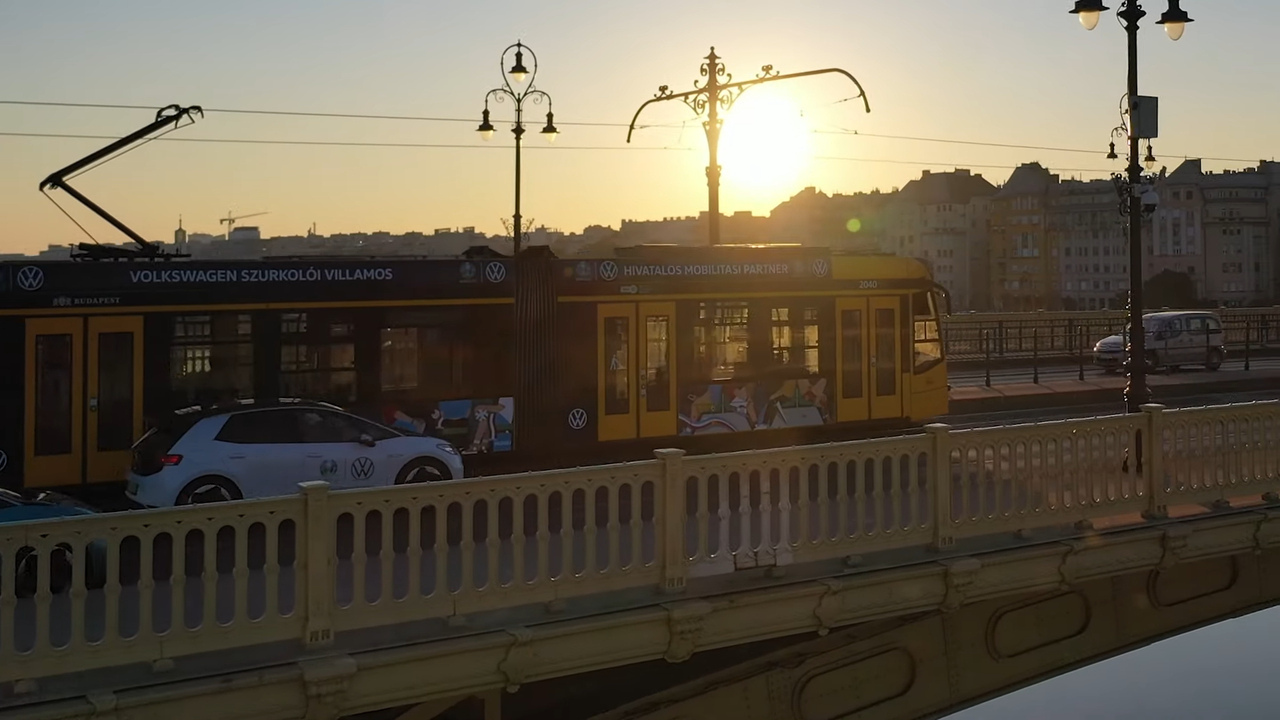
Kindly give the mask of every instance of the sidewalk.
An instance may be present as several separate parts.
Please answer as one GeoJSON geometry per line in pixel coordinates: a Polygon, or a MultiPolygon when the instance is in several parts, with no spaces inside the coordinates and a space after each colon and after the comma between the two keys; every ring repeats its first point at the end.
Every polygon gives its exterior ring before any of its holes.
{"type": "MultiPolygon", "coordinates": [[[[1084,380],[1053,380],[1040,383],[1016,383],[954,387],[950,390],[951,413],[1033,409],[1041,407],[1092,404],[1122,401],[1126,378],[1122,375],[1103,375],[1084,380]]],[[[1280,370],[1273,369],[1247,371],[1189,372],[1162,373],[1147,375],[1154,402],[1169,398],[1218,392],[1229,393],[1261,390],[1272,386],[1280,392],[1280,370]]]]}

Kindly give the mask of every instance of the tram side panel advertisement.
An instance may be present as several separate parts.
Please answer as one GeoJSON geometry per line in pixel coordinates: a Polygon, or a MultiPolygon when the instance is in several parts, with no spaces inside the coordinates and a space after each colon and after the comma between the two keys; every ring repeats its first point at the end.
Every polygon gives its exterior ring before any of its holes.
{"type": "Polygon", "coordinates": [[[507,452],[513,448],[513,431],[514,399],[510,396],[432,401],[387,400],[382,407],[380,417],[372,418],[396,429],[413,434],[432,436],[447,440],[465,454],[507,452]]]}
{"type": "Polygon", "coordinates": [[[790,378],[766,373],[764,377],[713,383],[689,383],[681,389],[679,417],[680,435],[698,435],[759,430],[817,426],[835,422],[828,396],[828,379],[818,374],[790,378]]]}

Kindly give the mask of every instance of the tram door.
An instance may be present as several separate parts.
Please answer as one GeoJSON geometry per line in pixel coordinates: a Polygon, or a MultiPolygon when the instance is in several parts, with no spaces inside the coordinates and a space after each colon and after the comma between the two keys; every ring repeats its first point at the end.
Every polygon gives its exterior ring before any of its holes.
{"type": "Polygon", "coordinates": [[[900,345],[903,334],[899,330],[901,307],[899,298],[891,297],[869,298],[869,324],[871,343],[869,356],[870,394],[871,419],[899,418],[903,415],[902,349],[900,345]]]}
{"type": "Polygon", "coordinates": [[[837,351],[837,362],[840,369],[837,417],[841,423],[872,419],[889,419],[901,417],[903,411],[901,358],[900,303],[897,297],[845,297],[837,300],[840,341],[837,351]]]}
{"type": "Polygon", "coordinates": [[[868,367],[868,302],[866,298],[837,298],[837,309],[840,342],[837,349],[837,363],[840,370],[836,417],[839,422],[854,422],[870,419],[868,367]]]}
{"type": "Polygon", "coordinates": [[[598,346],[598,424],[600,441],[676,435],[676,388],[673,375],[675,302],[601,304],[598,308],[597,328],[598,346]]]}
{"type": "Polygon", "coordinates": [[[45,487],[123,480],[130,464],[132,444],[142,432],[142,319],[139,315],[114,317],[68,317],[29,319],[26,325],[26,369],[24,486],[45,487]]]}

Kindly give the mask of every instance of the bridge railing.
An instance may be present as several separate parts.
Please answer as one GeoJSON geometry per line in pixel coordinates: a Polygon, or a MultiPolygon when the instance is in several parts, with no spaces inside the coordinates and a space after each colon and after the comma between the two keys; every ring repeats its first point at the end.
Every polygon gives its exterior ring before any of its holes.
{"type": "MultiPolygon", "coordinates": [[[[1098,340],[1124,332],[1127,324],[1127,314],[1123,311],[1091,311],[1085,312],[995,313],[951,315],[942,322],[943,347],[952,362],[1024,360],[1037,356],[1046,360],[1075,358],[1082,352],[1088,356],[1098,340]]],[[[1215,310],[1224,324],[1226,346],[1236,354],[1249,345],[1252,351],[1268,351],[1280,345],[1280,308],[1228,308],[1215,310]]]]}
{"type": "Polygon", "coordinates": [[[0,525],[0,683],[139,663],[161,666],[198,654],[266,646],[297,652],[326,647],[340,634],[411,623],[418,629],[456,625],[479,613],[543,606],[552,611],[591,596],[620,592],[660,597],[682,591],[691,579],[792,564],[832,561],[908,548],[943,550],[958,540],[1085,524],[1105,518],[1159,516],[1176,504],[1218,505],[1238,498],[1276,500],[1280,487],[1280,402],[1175,410],[1148,405],[1141,414],[960,430],[933,424],[922,433],[892,438],[700,456],[660,449],[655,460],[453,482],[337,492],[320,482],[301,483],[299,495],[284,498],[0,525]]]}

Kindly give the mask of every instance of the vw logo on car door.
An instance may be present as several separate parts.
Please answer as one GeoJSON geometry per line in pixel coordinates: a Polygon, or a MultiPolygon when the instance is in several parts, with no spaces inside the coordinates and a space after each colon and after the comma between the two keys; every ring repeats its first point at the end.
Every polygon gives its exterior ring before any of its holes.
{"type": "Polygon", "coordinates": [[[355,459],[351,466],[351,470],[353,478],[359,480],[366,480],[372,477],[375,466],[373,460],[367,457],[362,456],[355,459]]]}

